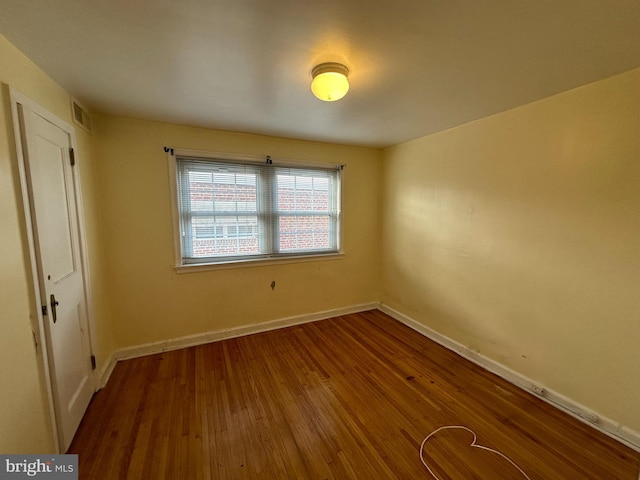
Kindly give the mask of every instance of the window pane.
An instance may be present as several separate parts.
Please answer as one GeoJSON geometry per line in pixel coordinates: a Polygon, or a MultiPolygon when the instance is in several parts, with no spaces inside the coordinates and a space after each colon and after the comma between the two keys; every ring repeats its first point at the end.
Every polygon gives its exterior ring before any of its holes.
{"type": "Polygon", "coordinates": [[[329,215],[297,215],[293,216],[279,216],[279,250],[283,252],[289,252],[297,250],[319,250],[331,248],[331,220],[329,215]]]}
{"type": "Polygon", "coordinates": [[[190,210],[196,212],[257,212],[256,174],[250,174],[227,172],[216,172],[188,171],[189,189],[189,202],[190,210]]]}
{"type": "Polygon", "coordinates": [[[302,252],[306,254],[335,252],[339,251],[340,175],[337,169],[317,167],[289,167],[258,163],[249,159],[246,164],[241,161],[185,157],[177,159],[178,205],[182,264],[227,262],[233,259],[252,259],[284,256],[302,252]]]}
{"type": "Polygon", "coordinates": [[[192,258],[253,254],[259,254],[260,250],[258,234],[258,216],[201,216],[192,218],[191,225],[192,258]]]}
{"type": "Polygon", "coordinates": [[[211,173],[203,172],[197,172],[191,171],[188,176],[189,180],[189,193],[190,211],[213,211],[213,186],[211,173]]]}
{"type": "Polygon", "coordinates": [[[329,212],[329,179],[325,176],[299,175],[295,175],[277,174],[277,210],[289,212],[329,212]]]}

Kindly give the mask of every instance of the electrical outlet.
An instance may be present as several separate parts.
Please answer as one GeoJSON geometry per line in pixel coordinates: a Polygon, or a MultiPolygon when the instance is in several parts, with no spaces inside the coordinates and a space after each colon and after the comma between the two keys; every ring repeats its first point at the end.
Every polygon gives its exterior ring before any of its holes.
{"type": "Polygon", "coordinates": [[[546,392],[544,388],[538,385],[532,384],[531,389],[534,393],[540,396],[545,396],[546,392]]]}
{"type": "Polygon", "coordinates": [[[600,419],[598,415],[593,412],[581,410],[576,412],[578,416],[579,416],[592,423],[598,423],[600,419]]]}

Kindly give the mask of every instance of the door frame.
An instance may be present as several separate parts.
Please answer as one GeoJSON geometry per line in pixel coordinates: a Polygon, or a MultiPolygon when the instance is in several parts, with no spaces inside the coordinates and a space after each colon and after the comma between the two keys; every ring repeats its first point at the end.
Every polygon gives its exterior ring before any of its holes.
{"type": "MultiPolygon", "coordinates": [[[[53,380],[49,364],[49,357],[43,313],[41,307],[41,280],[38,270],[38,262],[31,210],[31,201],[29,195],[23,135],[19,112],[20,108],[30,110],[59,127],[68,134],[77,159],[77,141],[75,128],[70,124],[9,85],[9,93],[12,115],[15,144],[26,233],[28,244],[31,274],[29,280],[33,303],[30,317],[38,358],[45,382],[55,453],[66,453],[60,451],[60,435],[54,401],[53,388],[53,380]]],[[[79,238],[80,257],[83,276],[83,286],[86,309],[90,354],[94,355],[96,351],[95,342],[95,331],[88,254],[81,189],[79,166],[80,162],[76,161],[75,166],[71,169],[73,180],[79,238]]],[[[89,377],[93,391],[98,391],[97,368],[92,370],[89,377]]]]}

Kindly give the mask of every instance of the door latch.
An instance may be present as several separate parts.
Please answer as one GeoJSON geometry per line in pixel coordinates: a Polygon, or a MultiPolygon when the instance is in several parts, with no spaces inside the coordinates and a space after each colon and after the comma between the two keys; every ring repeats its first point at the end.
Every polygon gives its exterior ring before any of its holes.
{"type": "Polygon", "coordinates": [[[59,304],[59,302],[55,299],[55,295],[51,293],[50,298],[50,302],[52,317],[53,323],[56,323],[57,319],[57,313],[56,308],[59,304]]]}

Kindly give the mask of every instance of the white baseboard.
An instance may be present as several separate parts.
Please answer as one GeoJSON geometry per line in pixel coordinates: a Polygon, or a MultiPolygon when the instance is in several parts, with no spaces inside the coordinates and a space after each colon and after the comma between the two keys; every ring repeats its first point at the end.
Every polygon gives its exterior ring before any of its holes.
{"type": "Polygon", "coordinates": [[[300,315],[254,324],[226,329],[212,331],[156,342],[149,343],[137,346],[123,348],[116,351],[114,355],[116,361],[134,358],[213,342],[273,330],[335,317],[379,308],[380,304],[376,302],[355,305],[307,314],[300,315]]]}
{"type": "Polygon", "coordinates": [[[114,352],[110,357],[101,370],[99,376],[99,383],[98,390],[99,390],[105,387],[113,371],[117,362],[116,356],[114,352]]]}
{"type": "Polygon", "coordinates": [[[117,361],[154,354],[277,329],[374,309],[378,309],[437,343],[550,404],[635,450],[640,452],[640,433],[622,425],[589,409],[559,393],[535,382],[523,375],[487,357],[448,337],[443,335],[389,306],[375,302],[350,306],[308,314],[299,315],[271,321],[192,335],[120,349],[115,352],[105,364],[100,373],[100,389],[106,385],[117,361]]]}
{"type": "Polygon", "coordinates": [[[378,309],[428,338],[509,382],[541,399],[633,449],[640,452],[640,433],[622,425],[591,410],[565,396],[538,383],[492,359],[487,357],[452,339],[443,335],[402,313],[382,303],[378,309]]]}

